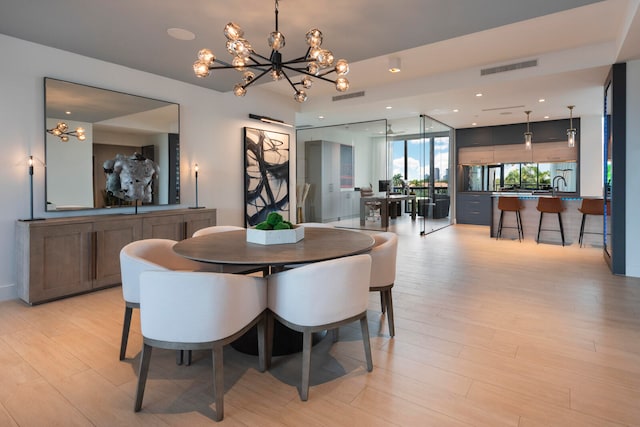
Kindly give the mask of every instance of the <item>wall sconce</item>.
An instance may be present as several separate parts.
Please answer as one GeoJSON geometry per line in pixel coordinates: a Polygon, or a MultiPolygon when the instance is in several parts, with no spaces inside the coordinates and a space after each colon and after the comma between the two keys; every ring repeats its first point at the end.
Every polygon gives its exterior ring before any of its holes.
{"type": "Polygon", "coordinates": [[[575,147],[576,130],[573,126],[572,121],[572,111],[574,107],[575,106],[571,105],[566,108],[569,108],[570,112],[570,129],[567,129],[568,145],[568,147],[572,148],[575,147]]]}
{"type": "Polygon", "coordinates": [[[258,120],[265,123],[275,124],[283,126],[292,128],[294,126],[285,122],[281,120],[275,119],[269,117],[252,114],[248,114],[250,119],[258,120]]]}
{"type": "Polygon", "coordinates": [[[527,130],[524,134],[525,149],[527,150],[531,150],[532,148],[532,132],[530,132],[530,127],[529,118],[531,111],[524,111],[527,116],[527,130]]]}
{"type": "Polygon", "coordinates": [[[75,131],[70,131],[67,124],[64,122],[58,122],[55,128],[47,129],[46,132],[54,135],[59,137],[63,142],[68,142],[70,136],[76,137],[78,140],[82,141],[86,140],[85,129],[79,126],[75,131]]]}
{"type": "Polygon", "coordinates": [[[198,203],[198,177],[199,167],[197,163],[196,162],[194,166],[195,176],[195,206],[189,208],[192,209],[200,209],[205,207],[203,206],[199,206],[198,203]]]}
{"type": "Polygon", "coordinates": [[[392,57],[394,58],[389,58],[389,66],[388,71],[392,73],[397,73],[401,71],[401,59],[397,57],[392,57]]]}

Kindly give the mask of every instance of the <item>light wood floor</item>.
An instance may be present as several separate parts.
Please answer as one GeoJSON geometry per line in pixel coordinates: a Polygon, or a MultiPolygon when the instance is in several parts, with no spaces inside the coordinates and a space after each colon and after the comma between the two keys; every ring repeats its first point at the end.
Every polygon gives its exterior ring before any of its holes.
{"type": "MultiPolygon", "coordinates": [[[[487,227],[452,226],[420,238],[410,227],[398,227],[400,244],[394,300],[397,336],[390,340],[377,295],[371,295],[369,317],[375,370],[367,374],[358,325],[342,329],[338,344],[326,339],[313,348],[310,400],[302,403],[298,397],[300,356],[275,357],[272,371],[259,373],[256,358],[238,353],[230,347],[225,350],[225,418],[221,425],[254,426],[470,426],[601,426],[640,425],[640,279],[612,276],[602,260],[601,249],[489,239],[487,227]]],[[[30,308],[15,300],[0,304],[0,426],[103,426],[164,425],[187,426],[214,425],[210,355],[195,352],[193,366],[176,366],[174,352],[155,350],[142,412],[132,412],[141,340],[136,311],[126,362],[117,360],[124,305],[119,287],[30,308]]]]}

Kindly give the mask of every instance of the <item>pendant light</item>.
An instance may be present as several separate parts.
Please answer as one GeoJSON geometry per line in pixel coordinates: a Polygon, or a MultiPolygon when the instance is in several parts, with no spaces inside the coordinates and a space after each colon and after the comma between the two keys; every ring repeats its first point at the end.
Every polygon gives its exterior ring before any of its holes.
{"type": "Polygon", "coordinates": [[[571,105],[566,108],[569,108],[570,112],[570,129],[567,129],[568,145],[568,147],[572,148],[575,147],[576,130],[573,126],[572,121],[572,112],[574,107],[575,106],[571,105]]]}
{"type": "Polygon", "coordinates": [[[527,150],[531,150],[532,148],[532,132],[530,132],[530,128],[529,117],[531,111],[524,111],[527,116],[527,130],[524,134],[524,138],[525,148],[527,150]]]}

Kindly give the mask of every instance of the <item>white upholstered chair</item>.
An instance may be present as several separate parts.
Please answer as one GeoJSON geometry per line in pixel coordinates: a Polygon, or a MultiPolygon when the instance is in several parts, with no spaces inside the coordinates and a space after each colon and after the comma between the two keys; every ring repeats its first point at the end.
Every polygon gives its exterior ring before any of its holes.
{"type": "Polygon", "coordinates": [[[258,336],[259,367],[261,371],[265,371],[265,325],[267,293],[266,278],[220,273],[165,271],[146,271],[141,274],[140,295],[140,314],[143,345],[134,410],[137,412],[141,409],[150,363],[152,348],[197,350],[206,349],[212,350],[216,415],[218,421],[222,420],[224,415],[223,401],[224,395],[223,346],[235,340],[257,324],[258,336]]]}
{"type": "Polygon", "coordinates": [[[203,264],[189,260],[175,253],[172,249],[176,242],[168,239],[146,239],[128,243],[120,252],[120,265],[123,297],[125,301],[125,310],[120,353],[120,361],[125,358],[133,308],[139,308],[140,296],[140,286],[139,278],[142,271],[157,270],[165,271],[170,270],[186,270],[191,271],[202,270],[203,264]]]}
{"type": "Polygon", "coordinates": [[[380,292],[382,313],[386,312],[389,329],[389,333],[392,338],[395,334],[394,317],[392,297],[392,289],[394,285],[396,274],[396,264],[398,243],[398,239],[396,233],[387,232],[384,232],[373,235],[375,244],[370,253],[372,261],[371,268],[370,291],[375,292],[380,292]]]}
{"type": "MultiPolygon", "coordinates": [[[[238,274],[248,274],[260,272],[265,276],[269,274],[269,267],[258,265],[219,265],[219,272],[238,274]]],[[[245,230],[243,227],[228,225],[222,225],[218,226],[211,226],[198,230],[193,233],[192,237],[197,237],[215,233],[245,230]]]]}
{"type": "Polygon", "coordinates": [[[269,311],[267,333],[266,367],[270,366],[273,323],[274,317],[286,326],[303,334],[302,376],[300,394],[301,400],[306,401],[308,397],[312,339],[312,333],[338,327],[359,320],[361,327],[368,372],[373,369],[367,320],[367,312],[369,289],[369,275],[371,268],[371,257],[367,255],[357,255],[312,264],[270,275],[268,279],[268,288],[267,295],[269,311]]]}

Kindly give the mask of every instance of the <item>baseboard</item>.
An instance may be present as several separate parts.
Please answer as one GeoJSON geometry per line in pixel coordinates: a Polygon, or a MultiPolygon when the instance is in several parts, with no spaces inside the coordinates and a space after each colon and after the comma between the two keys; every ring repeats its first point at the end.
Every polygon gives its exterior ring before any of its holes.
{"type": "Polygon", "coordinates": [[[0,285],[0,301],[12,300],[18,298],[17,287],[15,284],[8,284],[6,285],[0,285]]]}

